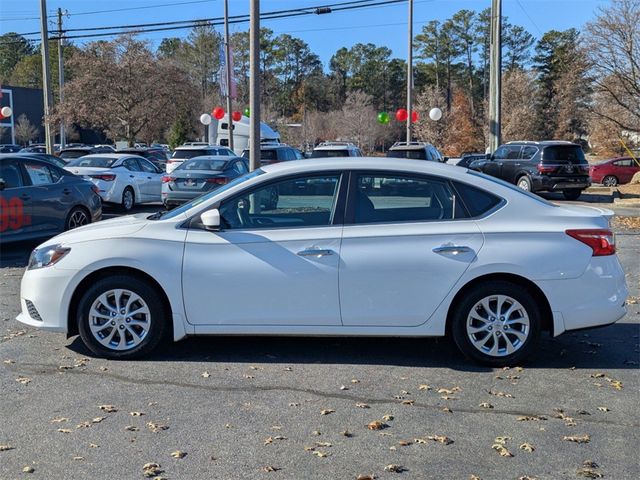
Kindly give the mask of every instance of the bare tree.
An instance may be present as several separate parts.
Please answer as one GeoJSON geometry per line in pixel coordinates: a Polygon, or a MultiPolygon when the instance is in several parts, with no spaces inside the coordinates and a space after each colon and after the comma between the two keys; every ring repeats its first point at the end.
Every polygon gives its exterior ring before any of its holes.
{"type": "MultiPolygon", "coordinates": [[[[535,124],[532,120],[535,116],[536,112],[536,105],[537,91],[535,79],[532,73],[517,69],[513,69],[503,75],[502,104],[502,133],[503,141],[524,140],[535,140],[537,136],[535,124]]],[[[488,142],[488,127],[487,129],[487,144],[488,142]]]]}
{"type": "Polygon", "coordinates": [[[372,97],[359,90],[355,90],[348,95],[344,105],[340,113],[338,124],[340,128],[338,137],[342,139],[354,141],[358,146],[365,151],[371,151],[375,149],[377,139],[381,133],[379,124],[376,118],[376,112],[372,105],[372,97]]]}
{"type": "Polygon", "coordinates": [[[18,118],[15,127],[15,136],[17,141],[21,144],[26,146],[30,141],[38,137],[39,131],[37,127],[33,126],[25,114],[21,114],[18,118]]]}
{"type": "Polygon", "coordinates": [[[419,120],[414,128],[416,136],[421,140],[431,143],[440,150],[444,151],[446,146],[445,136],[450,118],[450,112],[446,112],[446,92],[442,89],[432,86],[424,89],[422,93],[418,96],[415,107],[419,115],[419,120]],[[441,109],[443,113],[442,119],[434,121],[429,118],[429,114],[430,110],[437,107],[441,109]]]}
{"type": "Polygon", "coordinates": [[[595,90],[601,97],[593,106],[593,112],[616,124],[622,129],[640,133],[640,0],[612,0],[608,6],[600,8],[596,20],[587,24],[585,40],[586,51],[590,60],[595,90]]]}

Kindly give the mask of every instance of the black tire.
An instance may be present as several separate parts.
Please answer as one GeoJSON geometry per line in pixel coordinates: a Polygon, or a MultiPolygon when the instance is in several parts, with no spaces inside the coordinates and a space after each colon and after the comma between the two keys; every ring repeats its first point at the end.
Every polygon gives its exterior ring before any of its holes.
{"type": "Polygon", "coordinates": [[[135,194],[133,190],[130,186],[126,186],[124,190],[122,195],[121,204],[120,204],[123,211],[128,212],[132,210],[135,205],[135,194]],[[128,196],[128,195],[130,195],[130,201],[128,196]]]}
{"type": "MultiPolygon", "coordinates": [[[[459,304],[455,306],[451,320],[451,333],[455,343],[465,356],[478,363],[491,366],[510,366],[519,364],[534,351],[540,335],[541,327],[541,313],[534,298],[528,290],[522,286],[506,281],[496,280],[479,284],[464,294],[459,304]],[[525,340],[519,344],[515,352],[506,355],[506,349],[502,347],[503,353],[498,351],[496,355],[491,355],[482,351],[473,344],[471,334],[467,329],[467,322],[472,311],[477,313],[476,306],[482,299],[499,295],[504,295],[520,303],[528,317],[529,324],[526,330],[525,340]]],[[[499,321],[504,317],[494,318],[495,323],[485,323],[490,326],[495,325],[495,331],[487,332],[487,337],[480,338],[480,342],[493,335],[493,339],[497,339],[496,335],[508,335],[508,339],[513,339],[516,332],[521,333],[519,329],[511,326],[512,330],[508,332],[499,321]]],[[[502,338],[498,344],[500,351],[500,345],[506,345],[507,338],[502,338]]],[[[493,340],[489,339],[489,344],[493,345],[493,340]]],[[[509,341],[513,346],[513,341],[509,341]]]]}
{"type": "Polygon", "coordinates": [[[530,180],[525,174],[517,179],[516,184],[517,187],[525,191],[531,192],[532,185],[530,180]]]}
{"type": "Polygon", "coordinates": [[[582,192],[582,189],[568,189],[562,191],[563,195],[564,196],[566,200],[577,200],[580,196],[582,192]]]}
{"type": "Polygon", "coordinates": [[[65,223],[64,230],[67,231],[91,223],[91,216],[89,212],[86,208],[82,207],[74,207],[69,213],[66,218],[65,223]]]}
{"type": "Polygon", "coordinates": [[[605,186],[613,187],[618,186],[619,182],[618,178],[613,175],[606,175],[602,180],[602,184],[605,186]]]}
{"type": "MultiPolygon", "coordinates": [[[[79,333],[85,345],[96,355],[108,359],[121,360],[139,358],[148,354],[167,338],[170,331],[168,324],[170,316],[159,293],[145,281],[135,276],[121,275],[115,275],[100,279],[88,288],[79,301],[76,317],[79,333]],[[150,316],[146,332],[139,344],[119,350],[105,346],[99,341],[91,330],[91,325],[96,325],[90,316],[90,311],[95,301],[96,303],[101,295],[116,289],[124,289],[133,293],[141,298],[148,308],[150,316]]],[[[110,321],[105,322],[100,326],[105,325],[104,336],[108,337],[110,333],[112,339],[119,338],[122,331],[125,336],[125,343],[134,339],[128,327],[135,328],[131,324],[127,327],[122,328],[125,319],[119,316],[110,321]],[[115,333],[111,334],[111,326],[106,326],[107,322],[114,326],[115,333]]],[[[138,308],[138,304],[133,303],[131,308],[138,308]]]]}

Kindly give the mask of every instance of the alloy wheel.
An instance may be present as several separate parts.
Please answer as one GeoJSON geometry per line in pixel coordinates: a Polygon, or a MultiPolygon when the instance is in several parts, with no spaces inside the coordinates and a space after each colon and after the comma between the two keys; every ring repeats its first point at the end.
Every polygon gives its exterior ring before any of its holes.
{"type": "Polygon", "coordinates": [[[603,180],[603,185],[610,187],[616,186],[618,184],[618,180],[613,176],[606,176],[603,180]]]}
{"type": "Polygon", "coordinates": [[[466,332],[473,346],[482,353],[494,357],[502,357],[513,354],[523,346],[529,336],[531,327],[528,314],[524,307],[514,298],[504,295],[492,295],[483,298],[474,305],[467,316],[466,327],[466,332]]]}
{"type": "Polygon", "coordinates": [[[131,190],[130,189],[126,189],[123,194],[123,204],[124,208],[128,211],[128,210],[132,209],[134,201],[133,194],[131,190]]]}
{"type": "Polygon", "coordinates": [[[131,349],[140,344],[147,335],[151,326],[151,316],[149,307],[139,295],[132,291],[125,289],[112,289],[103,293],[96,298],[89,311],[89,324],[92,335],[100,344],[111,350],[123,351],[131,349]]]}
{"type": "Polygon", "coordinates": [[[519,180],[517,185],[518,187],[519,188],[526,191],[529,191],[529,184],[527,180],[526,179],[523,179],[519,180]]]}
{"type": "Polygon", "coordinates": [[[68,223],[68,230],[73,229],[85,225],[89,224],[89,218],[85,211],[78,209],[73,212],[69,218],[68,223]]]}

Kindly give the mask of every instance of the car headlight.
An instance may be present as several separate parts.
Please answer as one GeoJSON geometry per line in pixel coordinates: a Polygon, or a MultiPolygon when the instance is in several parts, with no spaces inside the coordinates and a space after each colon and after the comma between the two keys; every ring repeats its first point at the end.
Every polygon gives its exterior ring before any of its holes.
{"type": "Polygon", "coordinates": [[[29,259],[27,270],[30,270],[42,268],[54,265],[70,252],[70,248],[63,247],[58,244],[33,250],[29,259]]]}

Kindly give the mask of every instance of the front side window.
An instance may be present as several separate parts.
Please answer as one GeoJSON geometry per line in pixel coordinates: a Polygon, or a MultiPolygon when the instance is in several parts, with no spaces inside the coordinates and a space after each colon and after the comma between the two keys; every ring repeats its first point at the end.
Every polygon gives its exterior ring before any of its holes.
{"type": "Polygon", "coordinates": [[[54,178],[48,166],[41,164],[37,163],[25,162],[24,165],[26,171],[31,181],[31,184],[35,186],[40,185],[45,185],[55,183],[54,178]]]}
{"type": "Polygon", "coordinates": [[[355,223],[382,223],[420,221],[447,220],[466,216],[449,184],[445,181],[426,177],[416,177],[408,175],[379,175],[359,174],[357,178],[354,206],[355,223]]]}
{"type": "Polygon", "coordinates": [[[142,171],[136,159],[135,159],[130,158],[123,161],[123,164],[128,170],[137,172],[142,171]]]}
{"type": "Polygon", "coordinates": [[[332,174],[288,179],[250,190],[224,202],[220,208],[220,212],[223,223],[224,229],[286,228],[331,225],[333,218],[338,191],[340,174],[332,174]]]}
{"type": "Polygon", "coordinates": [[[158,173],[157,169],[156,168],[153,164],[146,160],[138,160],[139,163],[143,171],[147,173],[158,173]]]}

